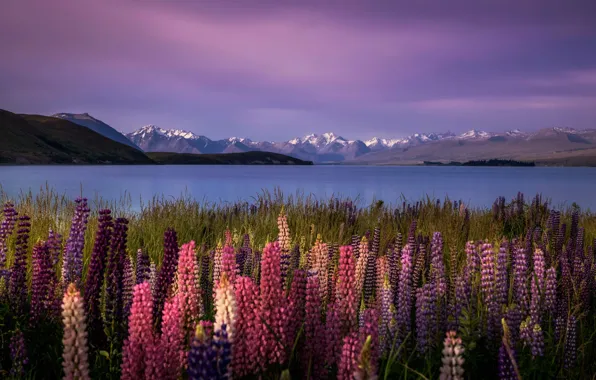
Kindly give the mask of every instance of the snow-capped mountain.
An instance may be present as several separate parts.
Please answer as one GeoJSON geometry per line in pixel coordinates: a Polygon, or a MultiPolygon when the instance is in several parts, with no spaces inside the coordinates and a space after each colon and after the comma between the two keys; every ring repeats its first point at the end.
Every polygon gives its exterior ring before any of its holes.
{"type": "MultiPolygon", "coordinates": [[[[473,129],[458,135],[450,132],[444,133],[417,133],[401,138],[384,138],[374,137],[367,140],[349,140],[339,135],[330,132],[321,134],[311,134],[286,141],[277,142],[269,141],[254,141],[247,138],[233,137],[220,140],[212,140],[207,137],[187,131],[174,129],[163,129],[156,126],[146,126],[127,135],[129,139],[144,150],[149,152],[164,151],[184,153],[225,153],[255,151],[267,151],[289,155],[300,159],[309,160],[319,163],[349,161],[360,157],[364,155],[389,151],[405,151],[411,148],[452,140],[461,140],[470,143],[478,143],[527,140],[537,136],[539,132],[532,134],[525,133],[517,129],[501,133],[496,133],[473,129]]],[[[550,128],[551,133],[563,132],[562,128],[550,128]]],[[[569,132],[569,129],[563,129],[568,133],[576,133],[580,135],[580,131],[569,132]]]]}

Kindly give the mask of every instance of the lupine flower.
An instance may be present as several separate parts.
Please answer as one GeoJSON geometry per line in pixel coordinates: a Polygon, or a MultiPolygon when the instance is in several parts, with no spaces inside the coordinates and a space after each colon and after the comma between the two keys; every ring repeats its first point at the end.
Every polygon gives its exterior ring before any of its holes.
{"type": "Polygon", "coordinates": [[[383,355],[388,352],[393,341],[393,333],[389,328],[392,322],[395,318],[395,309],[393,306],[393,295],[389,280],[389,276],[386,275],[380,294],[380,300],[381,322],[379,330],[381,352],[383,355]]]}
{"type": "MultiPolygon", "coordinates": [[[[258,289],[250,277],[245,276],[237,277],[235,289],[236,305],[237,308],[235,322],[235,337],[232,366],[234,374],[238,376],[245,376],[251,373],[255,368],[256,356],[257,350],[254,349],[259,345],[258,316],[258,289]]],[[[294,282],[296,282],[296,273],[294,276],[294,282]]],[[[303,320],[300,319],[299,324],[303,320]]]]}
{"type": "Polygon", "coordinates": [[[9,348],[10,352],[10,356],[12,364],[10,371],[10,376],[17,379],[25,377],[25,368],[28,364],[28,356],[26,348],[24,336],[21,330],[16,330],[12,336],[10,340],[9,348]]]}
{"type": "Polygon", "coordinates": [[[128,255],[124,257],[123,264],[123,317],[126,321],[128,315],[132,301],[132,294],[135,283],[133,268],[132,258],[128,255]]]}
{"type": "Polygon", "coordinates": [[[428,283],[417,289],[416,298],[416,330],[417,348],[420,353],[425,354],[430,347],[433,334],[432,333],[433,326],[435,325],[433,320],[436,312],[435,307],[435,299],[438,294],[434,283],[428,283]]]}
{"type": "Polygon", "coordinates": [[[338,308],[336,303],[332,303],[327,306],[326,322],[324,331],[325,333],[326,351],[325,360],[327,365],[332,365],[337,363],[340,358],[342,345],[341,332],[341,322],[338,308]]]}
{"type": "Polygon", "coordinates": [[[283,346],[275,338],[275,334],[279,334],[279,329],[281,321],[280,310],[282,297],[281,286],[280,259],[281,252],[278,242],[273,242],[266,245],[263,251],[263,256],[261,260],[260,304],[261,330],[261,343],[259,346],[259,361],[262,368],[271,363],[280,362],[284,356],[283,346]]]}
{"type": "Polygon", "coordinates": [[[421,281],[422,275],[426,267],[426,245],[421,242],[418,246],[419,247],[419,251],[416,255],[415,251],[412,252],[413,256],[414,263],[412,273],[412,285],[415,289],[421,281]]]}
{"type": "Polygon", "coordinates": [[[380,294],[382,290],[384,282],[389,273],[388,260],[387,256],[379,256],[377,259],[377,276],[375,288],[375,292],[376,298],[375,296],[376,303],[374,306],[378,309],[380,308],[381,304],[380,294]]]}
{"type": "Polygon", "coordinates": [[[369,253],[368,246],[368,239],[364,236],[360,242],[359,251],[360,252],[356,266],[355,290],[358,297],[360,297],[362,294],[366,271],[366,265],[367,267],[369,253]]]}
{"type": "Polygon", "coordinates": [[[289,257],[289,253],[291,248],[290,243],[290,233],[286,216],[282,205],[282,209],[279,215],[277,220],[279,233],[278,236],[278,240],[280,245],[281,253],[280,264],[281,268],[281,272],[282,284],[284,284],[287,277],[290,262],[289,257]]]}
{"type": "Polygon", "coordinates": [[[238,256],[237,254],[236,259],[239,269],[241,275],[248,275],[247,268],[251,267],[251,263],[248,263],[252,255],[252,251],[249,234],[245,234],[243,240],[243,244],[239,251],[238,256]]]}
{"type": "Polygon", "coordinates": [[[48,238],[46,242],[49,250],[51,259],[52,267],[56,267],[60,259],[62,251],[62,235],[50,229],[49,231],[48,238]]]}
{"type": "Polygon", "coordinates": [[[304,320],[306,296],[306,285],[307,281],[306,276],[306,272],[302,270],[295,270],[293,276],[292,282],[288,298],[288,319],[286,328],[287,334],[287,345],[292,346],[300,328],[304,320]]]}
{"type": "Polygon", "coordinates": [[[152,317],[153,303],[149,284],[146,282],[141,284],[135,285],[132,305],[128,324],[129,330],[128,338],[125,340],[122,352],[122,379],[125,380],[145,379],[149,368],[148,364],[149,350],[154,341],[152,317]]]}
{"type": "Polygon", "coordinates": [[[444,343],[444,347],[442,351],[443,356],[442,361],[443,365],[440,370],[440,380],[463,380],[464,369],[463,368],[464,360],[462,356],[464,350],[461,339],[456,337],[456,332],[452,331],[448,331],[444,343]]]}
{"type": "Polygon", "coordinates": [[[152,294],[155,294],[155,291],[157,279],[157,270],[155,262],[151,261],[149,267],[149,276],[147,281],[149,282],[151,289],[152,294]]]}
{"type": "Polygon", "coordinates": [[[37,322],[44,318],[52,318],[57,310],[54,309],[55,303],[55,288],[56,282],[53,268],[51,264],[51,259],[49,249],[45,242],[38,242],[33,249],[32,262],[33,260],[33,268],[31,284],[31,322],[37,322]]]}
{"type": "MultiPolygon", "coordinates": [[[[230,283],[234,284],[236,280],[236,259],[234,250],[232,246],[227,245],[223,248],[222,257],[222,273],[226,273],[230,283]]],[[[217,283],[214,283],[214,286],[217,286],[217,283]]]]}
{"type": "Polygon", "coordinates": [[[513,266],[514,268],[514,296],[517,303],[523,311],[527,311],[528,307],[528,290],[527,286],[528,266],[526,254],[526,249],[517,246],[514,250],[513,266]]]}
{"type": "Polygon", "coordinates": [[[162,332],[160,340],[160,348],[161,360],[156,364],[163,365],[163,371],[159,371],[161,378],[175,380],[179,378],[182,369],[184,357],[184,346],[186,341],[183,326],[184,321],[181,306],[181,294],[177,294],[165,303],[162,320],[162,332]]]}
{"type": "Polygon", "coordinates": [[[544,256],[542,250],[536,249],[534,256],[534,271],[531,280],[531,287],[530,314],[532,321],[532,325],[539,324],[541,321],[541,298],[545,288],[545,269],[544,256]]]}
{"type": "Polygon", "coordinates": [[[18,213],[16,211],[13,204],[9,202],[6,202],[3,209],[4,218],[0,226],[0,278],[5,276],[6,254],[8,247],[8,238],[12,233],[14,229],[18,213]]]}
{"type": "Polygon", "coordinates": [[[214,350],[217,355],[216,367],[217,369],[218,379],[226,379],[230,378],[231,370],[230,364],[232,360],[232,345],[228,336],[227,331],[227,326],[223,324],[220,329],[215,331],[213,342],[214,350]]]}
{"type": "MultiPolygon", "coordinates": [[[[380,357],[379,340],[379,313],[374,309],[367,309],[364,314],[364,323],[359,333],[361,342],[363,349],[367,347],[367,357],[366,368],[364,369],[364,373],[369,374],[376,374],[378,370],[378,362],[380,357]]],[[[360,365],[366,364],[361,362],[360,365]]]]}
{"type": "Polygon", "coordinates": [[[84,236],[87,228],[87,224],[90,211],[86,198],[77,198],[75,201],[76,204],[75,213],[73,217],[69,235],[67,241],[63,259],[62,274],[62,280],[64,284],[69,284],[73,282],[79,286],[81,281],[83,265],[83,250],[85,241],[84,236]]]}
{"type": "Polygon", "coordinates": [[[196,275],[195,244],[194,240],[181,246],[179,254],[177,269],[177,281],[178,293],[181,297],[180,299],[181,307],[184,323],[184,329],[188,334],[192,331],[194,324],[200,315],[201,309],[201,302],[197,284],[196,283],[196,275]]]}
{"type": "Polygon", "coordinates": [[[500,246],[499,251],[497,257],[497,271],[495,279],[495,292],[496,300],[499,306],[503,305],[507,302],[508,288],[507,261],[508,242],[503,241],[500,246]]]}
{"type": "Polygon", "coordinates": [[[305,310],[305,322],[304,326],[305,340],[305,344],[303,354],[303,358],[305,361],[305,368],[308,368],[310,362],[311,374],[314,378],[318,378],[322,373],[323,360],[324,360],[322,347],[320,343],[324,337],[323,334],[323,328],[321,320],[321,299],[319,283],[319,279],[316,273],[309,273],[307,280],[305,310]]]}
{"type": "Polygon", "coordinates": [[[142,249],[138,249],[136,258],[135,279],[136,284],[139,284],[149,280],[150,274],[150,261],[148,253],[142,249]]]}
{"type": "Polygon", "coordinates": [[[436,284],[436,290],[438,293],[438,297],[440,298],[445,296],[447,289],[447,284],[445,278],[445,268],[443,260],[443,241],[442,236],[440,232],[434,232],[431,244],[431,268],[430,273],[431,281],[436,284]]]}
{"type": "Polygon", "coordinates": [[[572,368],[575,363],[577,355],[577,321],[575,316],[571,315],[568,319],[567,324],[566,333],[564,361],[565,368],[569,369],[572,368]]]}
{"type": "Polygon", "coordinates": [[[318,235],[311,253],[310,258],[311,262],[310,266],[311,270],[315,272],[319,279],[320,285],[321,300],[327,299],[327,281],[328,271],[327,269],[329,261],[328,254],[328,249],[327,245],[321,241],[321,237],[322,236],[318,235]]]}
{"type": "Polygon", "coordinates": [[[337,298],[342,326],[342,337],[355,329],[357,321],[357,301],[359,297],[355,294],[355,263],[352,254],[352,246],[342,246],[340,249],[340,255],[338,273],[337,298]]]}
{"type": "Polygon", "coordinates": [[[63,359],[64,379],[90,379],[89,370],[86,323],[84,307],[82,298],[74,283],[70,283],[63,299],[62,308],[62,314],[64,327],[63,346],[63,359]]]}
{"type": "Polygon", "coordinates": [[[191,345],[188,355],[188,374],[190,380],[217,379],[217,354],[214,349],[210,335],[206,333],[203,324],[197,324],[196,333],[191,345]]]}
{"type": "Polygon", "coordinates": [[[516,345],[519,339],[520,326],[522,322],[522,315],[520,309],[517,305],[513,304],[506,309],[505,315],[505,319],[506,323],[509,328],[509,336],[508,338],[512,346],[516,345]]]}
{"type": "Polygon", "coordinates": [[[412,247],[409,243],[403,248],[401,259],[401,265],[400,280],[398,290],[398,294],[397,315],[396,319],[401,336],[404,337],[411,329],[411,323],[412,293],[412,254],[413,256],[412,247]]]}
{"type": "Polygon", "coordinates": [[[222,263],[223,257],[223,245],[219,241],[214,252],[213,263],[213,286],[216,287],[216,286],[219,281],[222,270],[223,262],[222,263]]]}
{"type": "Polygon", "coordinates": [[[550,267],[546,272],[545,289],[545,301],[544,305],[546,310],[554,314],[555,310],[556,302],[556,289],[557,285],[556,280],[556,271],[554,267],[550,267]]]}
{"type": "Polygon", "coordinates": [[[481,270],[481,287],[488,310],[488,316],[487,320],[488,328],[488,333],[489,339],[493,339],[497,327],[497,323],[500,319],[499,314],[499,306],[494,292],[495,290],[495,266],[494,253],[491,244],[485,243],[482,247],[481,270]]]}
{"type": "Polygon", "coordinates": [[[544,337],[543,332],[539,324],[535,324],[531,332],[530,344],[532,356],[535,357],[539,356],[543,356],[544,352],[544,337]]]}
{"type": "Polygon", "coordinates": [[[128,221],[123,218],[117,218],[115,222],[108,261],[106,277],[105,317],[105,323],[108,328],[114,328],[118,334],[119,327],[123,321],[123,263],[126,255],[127,227],[128,221]]]}
{"type": "Polygon", "coordinates": [[[389,259],[389,282],[391,289],[393,300],[392,301],[394,305],[397,304],[397,300],[399,277],[399,273],[401,258],[402,243],[403,239],[401,233],[399,233],[395,240],[395,243],[391,252],[389,259]]]}
{"type": "Polygon", "coordinates": [[[175,230],[168,228],[164,234],[164,254],[162,264],[156,279],[154,293],[155,300],[154,304],[153,317],[159,327],[160,324],[160,319],[165,301],[167,298],[169,289],[173,282],[177,268],[178,260],[178,248],[177,235],[175,230]]]}
{"type": "Polygon", "coordinates": [[[375,227],[371,247],[371,251],[368,257],[366,265],[364,282],[363,289],[363,295],[365,302],[369,303],[374,296],[374,291],[376,287],[377,281],[377,259],[379,251],[380,230],[379,227],[375,227]]]}
{"type": "Polygon", "coordinates": [[[10,278],[8,290],[9,301],[12,309],[16,315],[23,315],[25,311],[27,295],[27,285],[26,281],[28,246],[29,235],[31,226],[28,216],[24,215],[19,218],[17,230],[16,245],[13,262],[10,273],[10,278]]]}
{"type": "Polygon", "coordinates": [[[359,355],[361,350],[359,340],[357,333],[353,332],[344,338],[343,343],[340,361],[338,367],[337,380],[354,380],[354,375],[358,369],[358,363],[359,355]]]}
{"type": "Polygon", "coordinates": [[[216,331],[222,328],[222,325],[226,325],[228,330],[227,334],[230,340],[234,339],[234,327],[237,310],[236,309],[236,300],[233,285],[227,278],[227,272],[223,272],[216,290],[215,303],[216,314],[215,317],[215,323],[214,327],[216,331]]]}

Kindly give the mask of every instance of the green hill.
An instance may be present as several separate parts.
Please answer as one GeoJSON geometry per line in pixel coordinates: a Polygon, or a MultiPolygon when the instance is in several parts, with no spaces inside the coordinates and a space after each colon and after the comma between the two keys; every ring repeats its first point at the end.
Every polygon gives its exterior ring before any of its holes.
{"type": "Polygon", "coordinates": [[[19,115],[0,109],[0,164],[153,164],[154,162],[142,152],[124,144],[118,143],[87,128],[63,119],[52,117],[36,115],[19,115]]]}
{"type": "Polygon", "coordinates": [[[257,151],[249,151],[251,152],[235,153],[209,154],[191,154],[181,153],[155,152],[145,153],[152,159],[159,164],[180,165],[312,165],[312,161],[305,161],[292,157],[276,153],[257,151]]]}

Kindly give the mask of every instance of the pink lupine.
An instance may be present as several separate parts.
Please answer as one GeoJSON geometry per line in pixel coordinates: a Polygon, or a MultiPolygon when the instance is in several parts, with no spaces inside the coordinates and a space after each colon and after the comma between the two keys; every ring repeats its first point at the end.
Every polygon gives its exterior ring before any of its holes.
{"type": "Polygon", "coordinates": [[[236,312],[234,344],[232,365],[233,373],[237,376],[246,376],[254,371],[257,357],[257,349],[255,349],[260,344],[258,316],[258,288],[254,283],[250,277],[245,276],[237,277],[235,289],[236,305],[237,310],[236,312]]]}
{"type": "Polygon", "coordinates": [[[228,337],[231,341],[234,340],[234,336],[236,312],[236,300],[233,285],[228,279],[227,272],[223,272],[218,285],[214,302],[216,314],[214,327],[216,331],[221,329],[222,325],[226,324],[228,337]]]}
{"type": "Polygon", "coordinates": [[[328,250],[328,246],[320,240],[322,236],[318,235],[313,248],[310,256],[311,260],[311,270],[315,272],[319,278],[320,286],[321,299],[324,300],[327,298],[327,282],[329,259],[328,250]]]}
{"type": "Polygon", "coordinates": [[[369,253],[368,244],[368,239],[364,235],[360,241],[359,248],[359,256],[356,264],[355,277],[355,291],[358,298],[362,296],[364,282],[369,253]]]}
{"type": "MultiPolygon", "coordinates": [[[[222,252],[222,274],[225,273],[227,274],[228,280],[231,284],[235,284],[237,272],[236,267],[236,259],[234,249],[231,245],[225,245],[222,252]]],[[[214,287],[217,288],[217,283],[214,283],[214,287]]]]}
{"type": "Polygon", "coordinates": [[[464,359],[462,355],[464,351],[461,338],[456,337],[456,331],[448,331],[444,343],[444,347],[442,352],[443,356],[442,361],[443,365],[440,370],[440,380],[463,380],[464,368],[463,370],[464,359]]]}
{"type": "Polygon", "coordinates": [[[377,276],[375,294],[377,295],[376,298],[377,303],[375,307],[380,308],[381,300],[380,294],[382,290],[385,281],[385,277],[389,275],[389,262],[387,256],[379,256],[377,259],[377,276]]]}
{"type": "Polygon", "coordinates": [[[317,274],[311,273],[307,279],[306,298],[305,311],[306,311],[304,328],[305,342],[303,359],[306,360],[305,369],[310,365],[311,370],[310,375],[317,379],[322,373],[323,357],[323,351],[320,343],[322,340],[323,328],[321,320],[321,301],[319,281],[317,274]]]}
{"type": "Polygon", "coordinates": [[[154,342],[154,336],[152,328],[152,316],[153,302],[149,283],[145,282],[141,284],[135,285],[133,293],[133,300],[130,312],[128,327],[129,331],[128,338],[125,340],[122,353],[122,380],[133,380],[145,378],[148,371],[149,352],[154,342]]]}
{"type": "Polygon", "coordinates": [[[401,263],[401,269],[399,277],[398,294],[398,303],[396,307],[397,311],[396,320],[401,337],[405,337],[407,333],[411,331],[411,323],[412,301],[413,296],[412,291],[412,277],[413,267],[412,263],[413,257],[412,247],[408,242],[402,250],[401,263]]]}
{"type": "Polygon", "coordinates": [[[367,353],[369,361],[367,364],[369,367],[365,373],[376,373],[379,359],[379,314],[377,310],[373,309],[367,309],[364,314],[364,321],[363,325],[360,329],[360,342],[363,347],[369,339],[367,353]]]}
{"type": "Polygon", "coordinates": [[[281,276],[280,259],[281,251],[278,242],[273,242],[266,245],[263,251],[261,261],[260,300],[260,336],[261,342],[259,346],[259,363],[263,369],[269,364],[283,361],[284,353],[283,346],[275,339],[275,335],[279,332],[281,320],[280,313],[280,309],[282,297],[281,276]]]}
{"type": "Polygon", "coordinates": [[[355,331],[344,338],[343,343],[340,361],[338,367],[337,380],[353,380],[358,367],[359,354],[361,350],[360,343],[357,333],[355,331]]]}
{"type": "Polygon", "coordinates": [[[295,270],[293,276],[291,287],[287,299],[288,318],[285,326],[286,334],[286,344],[290,347],[294,346],[293,345],[299,330],[304,320],[306,292],[306,272],[302,270],[295,270]]]}
{"type": "Polygon", "coordinates": [[[217,244],[213,260],[213,285],[214,289],[216,288],[217,284],[219,281],[222,270],[222,268],[223,262],[222,264],[223,256],[223,246],[221,242],[221,241],[217,244]]]}
{"type": "Polygon", "coordinates": [[[190,335],[194,329],[195,322],[199,320],[201,303],[199,291],[196,281],[196,275],[195,242],[191,241],[182,246],[179,253],[178,263],[177,280],[178,293],[180,296],[180,302],[184,323],[184,329],[187,335],[190,335]]]}
{"type": "Polygon", "coordinates": [[[350,332],[355,330],[357,323],[358,298],[355,292],[355,264],[352,252],[352,246],[341,246],[340,251],[337,292],[337,298],[342,326],[342,336],[346,335],[350,332]]]}
{"type": "Polygon", "coordinates": [[[340,318],[338,308],[336,303],[332,303],[327,306],[327,311],[325,327],[326,357],[326,362],[329,366],[337,363],[340,359],[342,344],[340,318]]]}
{"type": "Polygon", "coordinates": [[[174,380],[178,379],[182,371],[185,353],[184,351],[185,339],[185,334],[183,328],[184,322],[181,307],[181,295],[177,294],[165,303],[162,320],[162,333],[159,341],[162,358],[159,363],[164,366],[161,374],[162,378],[174,380]]]}
{"type": "Polygon", "coordinates": [[[90,379],[89,372],[86,324],[82,297],[73,282],[68,287],[63,299],[62,310],[62,314],[64,327],[63,348],[63,359],[64,379],[70,380],[79,379],[90,379]]]}

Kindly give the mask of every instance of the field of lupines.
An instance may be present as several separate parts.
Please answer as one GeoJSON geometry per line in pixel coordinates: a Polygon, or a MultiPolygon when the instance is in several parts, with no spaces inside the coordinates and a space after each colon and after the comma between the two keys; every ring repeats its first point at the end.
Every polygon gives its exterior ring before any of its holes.
{"type": "Polygon", "coordinates": [[[463,203],[447,200],[389,206],[379,202],[363,208],[346,199],[324,201],[264,193],[250,203],[206,204],[187,199],[153,199],[135,214],[124,204],[108,204],[98,199],[70,201],[48,189],[37,195],[23,194],[16,200],[5,199],[0,234],[0,376],[4,378],[129,379],[221,379],[228,378],[297,379],[320,378],[361,379],[391,378],[491,379],[593,378],[596,368],[594,295],[596,288],[596,217],[575,207],[557,211],[539,196],[526,203],[521,194],[511,202],[499,197],[491,209],[469,209],[463,203]]]}

